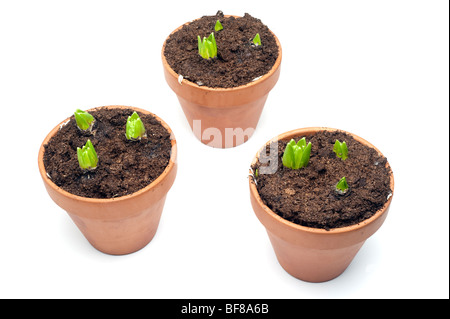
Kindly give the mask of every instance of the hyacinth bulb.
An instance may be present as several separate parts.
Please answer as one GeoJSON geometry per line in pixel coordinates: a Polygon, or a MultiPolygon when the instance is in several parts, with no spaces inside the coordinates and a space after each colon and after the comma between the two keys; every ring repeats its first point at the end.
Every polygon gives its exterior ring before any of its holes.
{"type": "Polygon", "coordinates": [[[77,126],[80,130],[85,131],[92,130],[95,120],[93,116],[87,112],[79,109],[77,109],[74,113],[75,118],[77,126]]]}
{"type": "Polygon", "coordinates": [[[213,33],[212,32],[208,38],[204,37],[202,41],[199,35],[198,38],[198,51],[201,56],[205,59],[215,58],[217,55],[217,46],[216,41],[213,33]]]}
{"type": "Polygon", "coordinates": [[[91,141],[89,139],[82,148],[77,147],[77,153],[79,165],[81,169],[86,170],[92,170],[96,168],[98,163],[98,159],[97,154],[91,141]]]}
{"type": "Polygon", "coordinates": [[[305,140],[307,139],[303,138],[296,143],[294,139],[293,139],[287,144],[283,155],[282,161],[284,166],[293,169],[299,169],[307,166],[309,162],[311,150],[312,145],[310,141],[307,145],[305,140]]]}
{"type": "Polygon", "coordinates": [[[134,113],[132,115],[128,117],[126,125],[126,138],[129,140],[141,140],[141,138],[145,138],[146,136],[146,130],[142,121],[139,116],[136,112],[132,112],[134,113]]]}
{"type": "Polygon", "coordinates": [[[345,141],[341,143],[339,140],[336,140],[335,144],[334,145],[333,151],[336,153],[337,157],[341,158],[342,160],[346,160],[348,157],[348,149],[345,141]]]}

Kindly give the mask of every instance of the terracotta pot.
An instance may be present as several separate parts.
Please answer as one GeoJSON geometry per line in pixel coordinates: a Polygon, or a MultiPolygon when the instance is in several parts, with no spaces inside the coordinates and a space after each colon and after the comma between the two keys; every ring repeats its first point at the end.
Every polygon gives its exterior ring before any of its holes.
{"type": "MultiPolygon", "coordinates": [[[[264,204],[259,195],[253,179],[249,177],[250,196],[253,210],[260,221],[265,227],[277,258],[281,266],[291,275],[302,280],[312,282],[321,282],[330,280],[338,276],[345,271],[365,241],[378,230],[386,218],[393,196],[390,197],[383,207],[367,220],[355,225],[327,230],[302,226],[283,219],[264,204]]],[[[300,136],[307,136],[322,130],[334,131],[336,129],[317,127],[294,130],[280,135],[275,140],[289,140],[293,137],[300,136]]],[[[356,140],[376,150],[380,154],[382,153],[371,144],[358,136],[347,132],[356,140]]],[[[394,190],[394,178],[391,172],[390,183],[392,193],[394,190]]],[[[256,163],[260,150],[252,163],[256,163]]]]}
{"type": "MultiPolygon", "coordinates": [[[[169,164],[160,176],[148,186],[130,195],[109,199],[102,199],[88,198],[74,195],[56,186],[47,175],[43,163],[44,145],[48,143],[51,137],[56,134],[62,124],[70,120],[68,118],[56,126],[45,138],[39,150],[38,161],[39,170],[47,192],[56,204],[65,210],[86,238],[96,249],[107,254],[120,255],[132,253],[146,246],[153,238],[157,230],[167,194],[175,179],[177,168],[176,160],[177,154],[177,147],[176,140],[172,138],[172,148],[169,164]]],[[[125,106],[108,106],[108,108],[128,108],[144,114],[151,114],[156,117],[167,130],[174,136],[169,126],[157,116],[143,109],[125,106]]]]}
{"type": "MultiPolygon", "coordinates": [[[[176,94],[194,135],[203,143],[212,147],[221,148],[228,148],[237,146],[247,141],[252,135],[257,125],[268,95],[278,80],[280,73],[280,67],[282,56],[281,45],[278,39],[274,34],[279,50],[279,55],[272,69],[262,77],[248,84],[233,88],[212,88],[198,85],[185,79],[179,84],[179,75],[169,66],[164,55],[166,40],[162,49],[162,59],[166,81],[170,87],[176,94]]],[[[183,27],[179,26],[172,34],[183,27]]]]}

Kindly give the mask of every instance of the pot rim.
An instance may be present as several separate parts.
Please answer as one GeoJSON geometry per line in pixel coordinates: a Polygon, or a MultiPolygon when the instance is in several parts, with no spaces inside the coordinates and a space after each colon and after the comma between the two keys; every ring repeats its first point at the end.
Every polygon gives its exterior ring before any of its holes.
{"type": "MultiPolygon", "coordinates": [[[[278,56],[272,68],[265,74],[256,80],[250,82],[246,84],[235,87],[229,88],[224,88],[216,87],[216,88],[205,86],[201,86],[188,80],[182,82],[183,85],[187,85],[193,88],[204,91],[208,92],[215,91],[222,92],[239,91],[259,84],[272,76],[280,66],[282,58],[282,51],[281,44],[277,36],[269,29],[269,32],[273,35],[278,47],[278,56]]],[[[163,44],[161,54],[164,67],[168,71],[170,75],[176,79],[180,76],[174,71],[168,63],[165,57],[164,53],[166,45],[167,39],[173,34],[185,26],[202,18],[199,18],[185,23],[174,30],[169,35],[165,40],[163,44]]],[[[232,17],[239,18],[242,16],[232,15],[224,15],[224,17],[232,17]]]]}
{"type": "MultiPolygon", "coordinates": [[[[251,167],[249,170],[249,182],[251,195],[255,198],[257,203],[270,218],[278,222],[291,229],[312,234],[325,235],[331,235],[342,234],[358,230],[374,222],[382,216],[387,210],[392,200],[394,193],[394,177],[392,169],[390,171],[390,179],[391,195],[383,206],[371,217],[357,224],[326,230],[325,229],[309,227],[296,224],[283,218],[271,210],[262,200],[259,194],[254,181],[251,167]]],[[[376,150],[380,155],[384,156],[374,145],[362,138],[352,133],[339,129],[327,127],[309,127],[296,129],[280,134],[267,142],[261,147],[253,158],[252,165],[255,163],[258,158],[260,153],[267,145],[273,141],[289,139],[295,136],[303,135],[307,136],[320,131],[328,131],[332,132],[337,131],[346,133],[352,136],[356,140],[376,150]]],[[[385,167],[390,167],[388,160],[385,167]]]]}
{"type": "Polygon", "coordinates": [[[47,175],[43,161],[43,158],[45,150],[44,145],[48,143],[51,138],[58,132],[61,126],[65,125],[70,119],[70,117],[67,118],[52,129],[45,138],[40,147],[38,155],[38,164],[40,173],[45,183],[51,187],[55,191],[74,200],[89,203],[93,203],[102,204],[112,202],[117,202],[132,199],[154,188],[173,170],[176,163],[177,149],[176,139],[171,129],[166,122],[164,122],[161,118],[149,111],[136,107],[121,105],[108,105],[104,106],[96,107],[86,110],[89,111],[93,111],[104,108],[116,108],[131,109],[141,113],[152,115],[161,123],[163,127],[167,129],[171,137],[171,145],[172,143],[171,153],[168,165],[164,170],[155,180],[145,187],[131,194],[112,198],[93,198],[85,197],[73,194],[57,186],[47,175]]]}

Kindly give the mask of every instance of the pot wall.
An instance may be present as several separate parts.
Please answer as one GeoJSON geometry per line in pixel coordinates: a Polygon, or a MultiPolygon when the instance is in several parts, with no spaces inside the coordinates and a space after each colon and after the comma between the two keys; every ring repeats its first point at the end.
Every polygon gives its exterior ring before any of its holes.
{"type": "MultiPolygon", "coordinates": [[[[77,196],[67,192],[57,186],[48,178],[43,164],[44,146],[68,118],[53,129],[44,140],[40,149],[38,159],[39,170],[48,194],[56,204],[65,210],[89,242],[98,250],[108,254],[121,255],[134,252],[146,246],[153,238],[157,230],[167,194],[175,180],[177,169],[176,159],[177,155],[176,139],[172,139],[172,151],[169,163],[165,170],[156,180],[146,187],[130,195],[109,199],[96,199],[77,196]]],[[[141,113],[152,114],[148,111],[132,107],[122,106],[107,106],[111,108],[129,108],[141,113]]],[[[153,114],[169,132],[174,136],[169,126],[158,117],[153,114]]]]}
{"type": "MultiPolygon", "coordinates": [[[[78,213],[83,209],[78,209],[74,212],[66,211],[91,245],[102,252],[114,255],[122,255],[137,251],[146,246],[153,238],[156,233],[165,202],[166,196],[164,196],[156,202],[141,210],[134,216],[128,216],[114,220],[106,218],[99,219],[95,218],[80,217],[78,213]]],[[[86,208],[85,211],[90,212],[92,208],[86,208]]]]}
{"type": "Polygon", "coordinates": [[[207,106],[190,102],[178,95],[178,99],[190,126],[196,138],[206,145],[216,148],[229,148],[237,146],[247,141],[253,134],[256,128],[266,100],[268,95],[267,94],[251,102],[232,107],[222,108],[211,108],[207,106]]]}

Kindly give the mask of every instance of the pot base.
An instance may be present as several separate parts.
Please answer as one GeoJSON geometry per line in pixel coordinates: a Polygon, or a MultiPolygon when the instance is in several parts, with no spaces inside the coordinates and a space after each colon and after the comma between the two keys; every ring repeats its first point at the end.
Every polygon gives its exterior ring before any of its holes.
{"type": "Polygon", "coordinates": [[[352,261],[357,253],[364,243],[364,241],[356,244],[352,246],[329,250],[323,249],[316,249],[292,244],[268,232],[267,232],[278,261],[284,270],[294,277],[303,281],[318,283],[331,280],[339,276],[345,271],[352,261]]]}
{"type": "Polygon", "coordinates": [[[87,217],[81,217],[71,213],[67,212],[78,228],[92,246],[101,252],[112,255],[124,255],[133,253],[145,247],[154,237],[158,228],[166,197],[165,195],[161,200],[149,207],[138,215],[117,220],[95,219],[87,217]]]}

